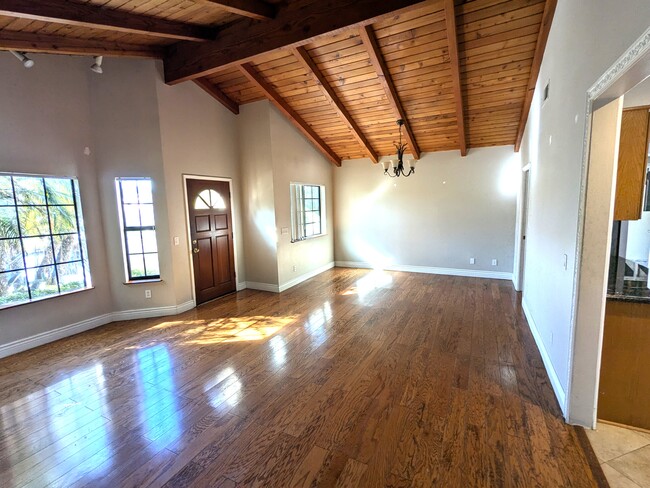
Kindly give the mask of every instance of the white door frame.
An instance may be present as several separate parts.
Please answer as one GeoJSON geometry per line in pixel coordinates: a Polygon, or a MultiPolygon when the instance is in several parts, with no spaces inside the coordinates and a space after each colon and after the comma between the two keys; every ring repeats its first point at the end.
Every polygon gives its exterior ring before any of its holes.
{"type": "Polygon", "coordinates": [[[513,283],[515,290],[519,292],[523,291],[525,274],[524,270],[525,262],[526,245],[524,238],[528,219],[530,198],[529,193],[530,189],[531,163],[527,163],[521,170],[520,186],[517,198],[516,225],[515,258],[513,266],[513,283]],[[525,187],[528,180],[528,188],[525,187]]]}
{"type": "MultiPolygon", "coordinates": [[[[587,202],[597,197],[590,194],[588,183],[590,175],[590,150],[592,143],[592,119],[594,111],[617,99],[650,75],[650,27],[596,82],[587,92],[586,109],[586,119],[584,137],[578,224],[576,238],[575,268],[573,286],[570,357],[569,362],[569,378],[567,404],[567,421],[593,428],[596,427],[600,365],[604,324],[604,308],[606,300],[607,270],[601,269],[605,286],[596,285],[587,287],[580,287],[580,279],[590,264],[582,257],[591,250],[602,247],[594,236],[593,225],[586,215],[588,209],[587,202]],[[582,303],[599,303],[603,306],[597,311],[580,309],[582,303]],[[594,313],[602,315],[598,323],[594,323],[593,318],[594,313]]],[[[608,229],[598,229],[609,233],[608,245],[606,250],[608,259],[611,240],[611,221],[608,229]]],[[[615,170],[609,177],[613,193],[616,174],[615,170]]],[[[613,215],[613,197],[610,203],[610,215],[613,215]]]]}
{"type": "Polygon", "coordinates": [[[188,250],[190,254],[189,263],[191,282],[191,289],[192,299],[196,307],[196,298],[195,281],[193,261],[191,254],[192,247],[191,238],[191,230],[189,214],[189,205],[187,191],[187,180],[223,181],[229,183],[230,205],[233,233],[233,248],[236,279],[236,288],[238,292],[241,289],[239,283],[240,275],[238,267],[238,258],[237,243],[239,238],[239,234],[236,222],[235,213],[233,185],[232,178],[228,177],[218,177],[202,175],[188,174],[182,174],[185,211],[186,229],[188,250]]]}

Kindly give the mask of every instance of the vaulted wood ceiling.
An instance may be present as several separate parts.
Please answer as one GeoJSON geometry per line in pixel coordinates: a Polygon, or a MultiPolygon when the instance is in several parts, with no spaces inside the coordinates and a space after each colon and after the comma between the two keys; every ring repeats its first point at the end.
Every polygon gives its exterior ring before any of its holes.
{"type": "Polygon", "coordinates": [[[513,144],[519,148],[557,0],[288,0],[103,0],[34,2],[29,0],[0,0],[0,49],[63,54],[88,54],[163,58],[167,83],[192,80],[236,114],[240,105],[268,98],[335,165],[346,159],[368,157],[376,163],[381,156],[395,154],[398,117],[406,121],[404,136],[410,152],[419,158],[421,152],[459,150],[464,156],[470,148],[513,144]]]}

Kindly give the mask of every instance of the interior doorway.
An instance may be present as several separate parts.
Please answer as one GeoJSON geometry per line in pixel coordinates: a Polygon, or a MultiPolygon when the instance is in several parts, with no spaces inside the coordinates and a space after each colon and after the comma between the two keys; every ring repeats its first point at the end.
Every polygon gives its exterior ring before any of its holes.
{"type": "Polygon", "coordinates": [[[190,240],[196,305],[236,291],[236,279],[233,238],[234,240],[230,182],[221,180],[186,178],[186,189],[190,240]]]}
{"type": "Polygon", "coordinates": [[[576,239],[578,268],[574,278],[573,325],[573,341],[568,406],[568,422],[595,428],[598,412],[598,399],[609,275],[620,138],[624,94],[650,76],[650,28],[596,81],[587,94],[587,121],[585,136],[579,219],[576,239]]]}

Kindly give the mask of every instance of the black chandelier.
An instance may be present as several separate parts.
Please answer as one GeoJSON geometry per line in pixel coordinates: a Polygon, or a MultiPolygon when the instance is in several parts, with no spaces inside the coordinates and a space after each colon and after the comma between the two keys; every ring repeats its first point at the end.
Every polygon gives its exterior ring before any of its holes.
{"type": "Polygon", "coordinates": [[[403,158],[407,147],[407,143],[402,143],[402,128],[404,124],[404,120],[400,119],[396,121],[398,123],[400,136],[399,139],[399,144],[395,144],[398,159],[397,162],[391,160],[389,164],[383,163],[384,169],[384,174],[390,177],[396,177],[403,176],[407,177],[415,173],[415,165],[414,161],[407,161],[408,168],[408,172],[406,171],[403,158]]]}

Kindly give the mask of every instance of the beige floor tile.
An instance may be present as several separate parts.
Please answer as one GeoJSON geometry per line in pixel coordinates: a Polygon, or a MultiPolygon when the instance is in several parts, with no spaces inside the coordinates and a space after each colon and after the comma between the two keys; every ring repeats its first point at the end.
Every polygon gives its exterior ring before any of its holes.
{"type": "Polygon", "coordinates": [[[637,432],[627,429],[602,423],[599,422],[597,430],[586,430],[587,435],[591,443],[595,453],[601,463],[606,462],[650,444],[650,439],[637,432]]]}
{"type": "Polygon", "coordinates": [[[644,488],[650,488],[650,445],[620,457],[608,463],[614,468],[628,477],[644,488]]]}
{"type": "Polygon", "coordinates": [[[640,485],[639,485],[622,474],[612,467],[607,464],[603,464],[602,467],[604,473],[611,488],[640,488],[640,485]]]}

